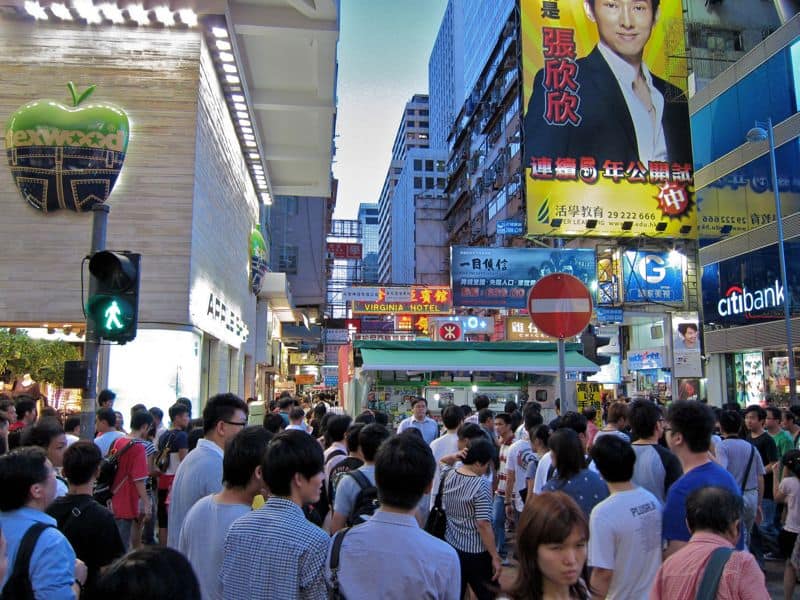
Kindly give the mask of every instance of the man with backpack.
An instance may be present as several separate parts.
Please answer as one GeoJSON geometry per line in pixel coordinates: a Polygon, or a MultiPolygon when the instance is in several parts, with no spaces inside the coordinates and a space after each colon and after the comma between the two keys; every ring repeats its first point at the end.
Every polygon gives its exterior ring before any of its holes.
{"type": "Polygon", "coordinates": [[[65,451],[63,461],[63,474],[67,479],[69,485],[67,495],[56,499],[47,510],[47,514],[56,519],[59,530],[65,535],[78,557],[86,564],[88,571],[85,589],[90,590],[101,568],[109,564],[126,552],[112,513],[93,498],[92,493],[98,470],[102,457],[99,449],[93,442],[84,440],[74,443],[65,451]]]}
{"type": "Polygon", "coordinates": [[[189,409],[183,403],[175,403],[168,411],[172,428],[164,432],[158,440],[158,453],[156,461],[156,466],[160,473],[158,477],[158,500],[157,505],[158,537],[160,545],[165,546],[168,538],[168,511],[167,498],[171,489],[178,467],[188,453],[188,435],[186,431],[189,425],[190,417],[189,409]]]}
{"type": "Polygon", "coordinates": [[[72,600],[79,597],[87,575],[86,565],[77,559],[69,542],[56,527],[56,520],[43,512],[54,501],[56,490],[56,477],[54,469],[43,449],[32,447],[22,447],[0,457],[0,526],[7,543],[8,567],[6,575],[0,583],[3,599],[24,600],[36,598],[46,598],[50,600],[72,600]]]}
{"type": "Polygon", "coordinates": [[[377,505],[378,490],[375,486],[375,457],[379,447],[391,434],[386,427],[376,424],[371,424],[363,427],[358,435],[360,451],[364,459],[364,465],[344,476],[339,483],[336,490],[333,516],[331,522],[331,534],[345,527],[361,524],[373,514],[377,505]]]}
{"type": "Polygon", "coordinates": [[[329,478],[326,482],[326,490],[331,506],[335,505],[335,493],[339,483],[347,474],[361,467],[364,463],[363,455],[360,448],[360,442],[359,438],[361,430],[366,426],[364,423],[357,422],[350,425],[347,431],[346,440],[348,451],[348,456],[339,462],[330,472],[329,478]]]}
{"type": "MultiPolygon", "coordinates": [[[[380,598],[384,600],[404,600],[408,598],[435,598],[441,600],[457,600],[461,589],[459,558],[454,548],[420,528],[414,515],[422,496],[430,490],[435,467],[433,455],[423,439],[415,435],[398,435],[384,442],[374,457],[374,474],[381,506],[366,523],[335,533],[326,565],[326,574],[330,585],[347,599],[380,598]]],[[[370,438],[378,433],[367,432],[368,428],[381,426],[371,424],[362,431],[370,438]]]]}

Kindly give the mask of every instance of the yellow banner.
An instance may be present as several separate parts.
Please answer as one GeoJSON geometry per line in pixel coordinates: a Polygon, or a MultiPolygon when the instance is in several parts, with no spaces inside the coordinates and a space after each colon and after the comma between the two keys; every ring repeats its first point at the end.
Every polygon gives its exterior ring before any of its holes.
{"type": "Polygon", "coordinates": [[[697,220],[692,194],[693,175],[688,110],[686,101],[687,73],[681,0],[662,0],[654,12],[651,0],[555,0],[521,0],[523,52],[524,117],[528,220],[528,235],[563,235],[697,237],[697,220]]]}
{"type": "Polygon", "coordinates": [[[584,409],[592,407],[596,409],[595,423],[598,427],[602,427],[602,386],[598,383],[590,383],[580,382],[576,384],[578,412],[582,412],[584,409]]]}

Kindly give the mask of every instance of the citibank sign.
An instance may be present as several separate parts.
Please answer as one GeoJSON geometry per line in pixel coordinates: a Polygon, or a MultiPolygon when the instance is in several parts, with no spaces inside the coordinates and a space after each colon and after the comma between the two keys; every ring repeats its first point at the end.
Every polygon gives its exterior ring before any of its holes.
{"type": "Polygon", "coordinates": [[[737,315],[747,315],[753,312],[762,311],[766,309],[777,308],[783,305],[785,297],[783,287],[778,280],[774,280],[772,286],[752,291],[745,286],[731,286],[724,297],[717,302],[717,312],[720,317],[725,317],[737,315]]]}

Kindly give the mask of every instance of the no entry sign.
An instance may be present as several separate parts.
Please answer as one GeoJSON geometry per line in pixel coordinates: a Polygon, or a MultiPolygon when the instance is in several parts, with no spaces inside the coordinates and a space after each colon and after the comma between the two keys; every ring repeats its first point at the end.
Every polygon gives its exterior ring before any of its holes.
{"type": "Polygon", "coordinates": [[[575,336],[582,332],[590,322],[592,311],[592,302],[591,295],[584,283],[574,276],[562,273],[555,273],[546,276],[539,280],[531,289],[528,296],[528,311],[533,322],[539,330],[552,337],[561,339],[575,336]]]}

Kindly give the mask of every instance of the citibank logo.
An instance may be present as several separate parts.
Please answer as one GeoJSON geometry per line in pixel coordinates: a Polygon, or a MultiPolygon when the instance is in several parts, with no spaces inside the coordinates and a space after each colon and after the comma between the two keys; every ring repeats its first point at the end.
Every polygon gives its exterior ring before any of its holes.
{"type": "Polygon", "coordinates": [[[776,279],[773,286],[750,292],[747,287],[731,286],[727,291],[725,297],[720,299],[717,305],[718,314],[722,317],[739,315],[771,308],[782,306],[784,302],[784,289],[776,279]]]}

